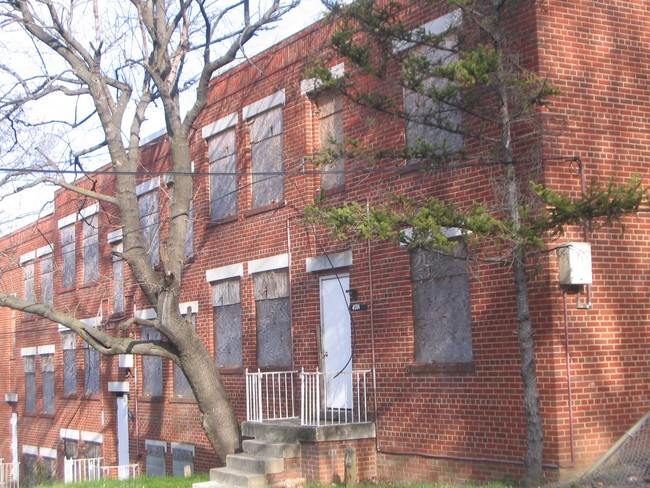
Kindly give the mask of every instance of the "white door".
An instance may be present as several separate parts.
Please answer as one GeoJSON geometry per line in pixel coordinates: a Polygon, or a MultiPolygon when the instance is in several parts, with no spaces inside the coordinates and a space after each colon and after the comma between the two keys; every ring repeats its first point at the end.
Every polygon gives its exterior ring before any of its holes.
{"type": "Polygon", "coordinates": [[[349,276],[345,275],[322,277],[320,281],[321,297],[321,319],[322,341],[322,367],[325,374],[325,396],[327,408],[340,408],[351,409],[353,405],[352,392],[352,375],[351,322],[349,308],[349,276]]]}
{"type": "Polygon", "coordinates": [[[117,458],[118,462],[118,479],[123,480],[129,478],[129,466],[130,460],[129,455],[128,402],[128,394],[117,395],[117,448],[118,454],[117,458]]]}

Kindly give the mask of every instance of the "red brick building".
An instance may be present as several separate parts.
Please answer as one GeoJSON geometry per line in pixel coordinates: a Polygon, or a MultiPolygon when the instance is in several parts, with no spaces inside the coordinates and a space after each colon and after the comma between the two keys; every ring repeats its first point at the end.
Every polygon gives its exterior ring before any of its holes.
{"type": "MultiPolygon", "coordinates": [[[[318,87],[305,73],[310,59],[326,49],[331,31],[317,23],[214,79],[209,102],[193,137],[195,191],[193,233],[189,235],[181,309],[190,305],[196,329],[213,352],[239,418],[299,417],[310,401],[302,395],[299,372],[290,377],[294,411],[272,413],[252,398],[265,377],[251,376],[247,401],[247,370],[332,373],[318,403],[338,418],[345,413],[371,430],[327,433],[301,431],[301,458],[284,464],[293,476],[331,481],[344,479],[346,450],[355,449],[358,477],[446,482],[520,478],[526,436],[512,273],[507,267],[490,263],[465,269],[437,260],[441,275],[422,277],[432,260],[387,242],[358,243],[332,239],[328,231],[304,222],[302,209],[323,191],[332,202],[352,201],[378,203],[394,192],[459,201],[493,202],[495,168],[468,166],[425,173],[391,162],[368,169],[343,160],[340,172],[321,173],[310,161],[331,136],[354,138],[367,148],[400,147],[407,136],[403,121],[373,112],[318,87]],[[414,303],[422,293],[431,300],[428,308],[414,303]],[[436,310],[428,319],[416,315],[423,310],[436,310]]],[[[189,465],[198,472],[219,465],[202,431],[198,411],[183,379],[168,360],[135,357],[105,358],[84,347],[83,341],[42,318],[3,309],[0,313],[5,358],[0,376],[6,401],[0,406],[0,456],[7,462],[18,453],[24,467],[41,460],[63,477],[63,457],[103,458],[104,467],[139,463],[141,472],[179,474],[189,465]],[[11,447],[12,418],[17,420],[17,444],[11,447]]],[[[544,465],[551,479],[581,470],[596,461],[618,438],[650,409],[650,307],[645,299],[650,282],[650,219],[644,214],[624,219],[625,228],[604,228],[590,234],[593,284],[588,293],[563,295],[555,252],[544,257],[530,287],[545,440],[544,465]]],[[[548,186],[577,196],[581,180],[567,162],[579,155],[586,179],[623,181],[636,173],[647,181],[650,158],[650,14],[644,2],[593,2],[548,0],[541,5],[523,1],[513,18],[527,63],[562,91],[547,109],[548,125],[535,140],[545,162],[540,178],[548,186]],[[561,120],[562,133],[550,130],[561,120]]],[[[3,291],[52,302],[97,327],[117,330],[124,318],[153,316],[122,263],[110,254],[121,245],[120,223],[112,208],[60,190],[53,213],[1,240],[3,291]]],[[[166,217],[162,201],[172,182],[165,172],[167,144],[164,135],[143,147],[143,178],[138,190],[145,227],[155,229],[166,217]]],[[[404,10],[415,28],[450,14],[448,10],[404,10]]],[[[96,188],[111,191],[111,177],[96,174],[96,188]]],[[[351,72],[343,59],[331,60],[332,73],[351,72]]],[[[265,390],[262,395],[277,407],[291,403],[265,390]]],[[[244,427],[244,434],[263,437],[254,422],[244,427]]],[[[153,329],[123,332],[155,338],[153,329]]],[[[585,240],[577,229],[566,236],[567,241],[585,240]]]]}

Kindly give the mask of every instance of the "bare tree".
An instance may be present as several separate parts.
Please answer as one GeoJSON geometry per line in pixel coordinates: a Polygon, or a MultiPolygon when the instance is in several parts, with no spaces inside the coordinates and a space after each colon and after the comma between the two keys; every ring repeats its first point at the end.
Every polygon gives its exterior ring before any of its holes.
{"type": "MultiPolygon", "coordinates": [[[[240,446],[239,427],[213,359],[205,344],[179,312],[185,244],[192,196],[190,140],[193,123],[206,105],[210,79],[219,69],[234,61],[246,43],[296,5],[299,0],[260,2],[259,11],[253,13],[248,0],[225,2],[208,0],[144,1],[0,0],[0,20],[3,32],[25,37],[33,50],[31,59],[5,55],[0,66],[0,89],[4,155],[21,148],[32,162],[17,157],[16,172],[5,173],[3,184],[25,178],[26,170],[33,178],[21,184],[25,187],[47,182],[116,207],[123,230],[123,250],[122,255],[150,306],[156,310],[156,320],[130,320],[157,329],[168,341],[146,341],[120,337],[85,325],[78,317],[48,305],[0,293],[0,306],[31,313],[68,327],[104,355],[131,353],[168,358],[181,367],[193,389],[207,437],[222,460],[240,446]],[[170,171],[175,175],[173,193],[169,199],[167,232],[161,236],[161,265],[155,268],[148,258],[142,231],[136,187],[141,155],[141,130],[154,105],[162,107],[171,156],[170,171]],[[35,141],[24,138],[24,131],[38,126],[75,149],[67,164],[77,168],[81,157],[102,148],[107,153],[118,193],[113,195],[77,185],[64,179],[58,159],[35,147],[35,141]],[[64,113],[48,117],[48,111],[37,111],[41,101],[67,98],[64,113]],[[185,112],[181,105],[181,94],[192,89],[192,101],[185,112]],[[80,129],[86,146],[72,140],[80,129]]],[[[15,49],[17,45],[3,36],[4,48],[15,49]]]]}

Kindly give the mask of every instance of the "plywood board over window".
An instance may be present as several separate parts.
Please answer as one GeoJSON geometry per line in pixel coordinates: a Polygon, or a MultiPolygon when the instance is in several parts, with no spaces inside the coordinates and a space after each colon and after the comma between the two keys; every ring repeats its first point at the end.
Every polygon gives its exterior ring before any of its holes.
{"type": "Polygon", "coordinates": [[[88,395],[100,394],[100,353],[95,349],[91,347],[88,343],[84,342],[84,393],[88,395]]]}
{"type": "Polygon", "coordinates": [[[61,280],[63,288],[68,288],[75,285],[76,264],[75,226],[74,223],[60,228],[61,248],[62,270],[61,280]]]}
{"type": "Polygon", "coordinates": [[[282,107],[278,106],[256,116],[252,121],[250,129],[252,178],[252,207],[257,208],[283,201],[284,193],[283,152],[283,116],[282,107]]]}
{"type": "Polygon", "coordinates": [[[210,217],[212,221],[220,220],[237,213],[238,180],[235,127],[229,129],[216,135],[208,140],[208,152],[210,168],[210,217]]]}
{"type": "Polygon", "coordinates": [[[316,102],[318,110],[319,123],[320,155],[317,162],[321,171],[321,187],[325,190],[332,190],[343,187],[345,182],[344,165],[344,159],[341,155],[344,141],[343,110],[343,99],[341,94],[331,91],[325,91],[317,95],[316,102]]]}
{"type": "Polygon", "coordinates": [[[292,345],[289,288],[288,269],[278,269],[253,274],[256,306],[257,324],[257,361],[259,367],[290,367],[292,363],[292,345]]]}
{"type": "Polygon", "coordinates": [[[465,259],[465,245],[459,241],[453,253],[420,249],[413,250],[411,254],[411,268],[413,288],[413,299],[415,354],[415,363],[447,364],[468,363],[472,360],[471,324],[469,278],[465,259]]]}
{"type": "Polygon", "coordinates": [[[222,367],[240,368],[243,364],[242,343],[242,316],[240,286],[240,278],[227,279],[212,283],[212,291],[214,311],[215,343],[215,351],[217,366],[222,367]]]}
{"type": "Polygon", "coordinates": [[[43,413],[48,414],[53,414],[55,411],[55,387],[54,354],[43,354],[41,357],[41,369],[42,375],[43,413]]]}
{"type": "Polygon", "coordinates": [[[158,189],[159,181],[155,179],[140,184],[137,188],[140,217],[140,223],[144,246],[151,264],[156,265],[160,264],[160,254],[159,250],[160,242],[160,226],[159,203],[158,189]]]}
{"type": "Polygon", "coordinates": [[[74,395],[77,391],[77,361],[76,338],[76,334],[70,331],[71,332],[64,332],[61,336],[62,340],[63,360],[63,391],[64,395],[74,395]]]}
{"type": "Polygon", "coordinates": [[[25,411],[29,413],[36,413],[36,364],[35,355],[23,356],[25,376],[25,411]]]}
{"type": "MultiPolygon", "coordinates": [[[[143,395],[153,397],[162,397],[163,393],[162,365],[162,358],[154,356],[142,356],[143,382],[143,395]]],[[[160,341],[162,337],[161,333],[153,327],[142,327],[141,337],[143,341],[160,341]]]]}

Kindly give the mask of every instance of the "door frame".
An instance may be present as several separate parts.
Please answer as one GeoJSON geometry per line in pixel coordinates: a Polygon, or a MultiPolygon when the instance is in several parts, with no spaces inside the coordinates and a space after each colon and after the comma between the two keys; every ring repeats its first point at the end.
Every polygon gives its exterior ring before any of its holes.
{"type": "Polygon", "coordinates": [[[321,395],[323,406],[327,409],[353,409],[352,378],[351,374],[346,374],[336,377],[329,377],[327,373],[351,372],[353,364],[352,335],[352,321],[349,310],[350,299],[349,294],[350,273],[334,273],[320,276],[319,281],[320,313],[320,359],[319,364],[325,376],[323,381],[321,395]],[[331,345],[325,335],[329,330],[329,324],[325,322],[329,317],[325,308],[329,305],[340,307],[336,314],[344,311],[344,315],[347,319],[343,325],[342,334],[338,334],[338,339],[335,344],[338,348],[335,352],[326,350],[331,345]],[[334,282],[340,290],[340,294],[332,295],[335,297],[334,301],[325,301],[331,298],[325,295],[324,282],[334,282]],[[336,356],[343,355],[332,370],[328,370],[327,360],[330,352],[336,356]],[[345,341],[341,348],[341,338],[345,341]]]}

